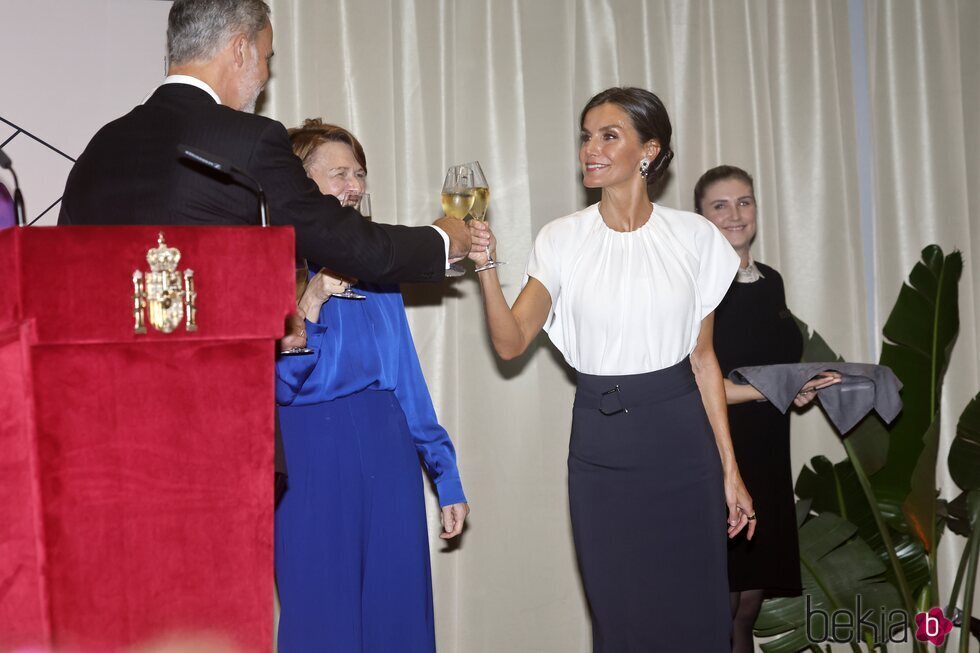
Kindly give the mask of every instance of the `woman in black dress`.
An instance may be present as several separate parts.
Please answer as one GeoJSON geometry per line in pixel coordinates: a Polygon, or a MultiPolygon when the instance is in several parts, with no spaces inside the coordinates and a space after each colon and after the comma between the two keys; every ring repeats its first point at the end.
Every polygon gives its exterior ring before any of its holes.
{"type": "MultiPolygon", "coordinates": [[[[799,595],[801,582],[789,441],[789,414],[781,414],[752,386],[735,384],[725,378],[732,441],[738,465],[761,519],[754,539],[729,540],[729,584],[733,621],[733,652],[753,652],[752,628],[766,595],[799,595]]],[[[783,282],[777,270],[752,260],[749,249],[756,232],[756,205],[752,176],[734,166],[719,166],[704,173],[695,186],[695,208],[720,229],[742,260],[735,280],[715,313],[714,348],[724,376],[737,367],[800,362],[803,346],[802,335],[786,305],[783,282]]],[[[816,390],[839,381],[839,375],[830,372],[806,383],[794,403],[798,406],[806,405],[815,395],[816,390]]]]}

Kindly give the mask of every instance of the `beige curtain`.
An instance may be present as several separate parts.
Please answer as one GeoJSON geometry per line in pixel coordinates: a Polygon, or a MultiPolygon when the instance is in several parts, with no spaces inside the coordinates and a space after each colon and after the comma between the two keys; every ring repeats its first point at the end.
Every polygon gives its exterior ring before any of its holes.
{"type": "MultiPolygon", "coordinates": [[[[742,166],[755,175],[762,222],[754,256],[783,272],[790,307],[850,360],[872,361],[877,347],[872,338],[921,246],[934,241],[968,250],[962,300],[963,329],[943,406],[957,415],[979,385],[976,327],[977,266],[969,260],[969,244],[978,245],[980,227],[966,216],[980,201],[978,185],[977,48],[971,37],[979,28],[976,1],[869,2],[861,33],[854,33],[853,0],[566,0],[332,0],[272,0],[276,58],[263,112],[290,125],[315,115],[351,128],[366,146],[375,217],[382,221],[424,225],[440,215],[438,197],[446,165],[479,159],[491,183],[490,221],[497,233],[505,294],[515,299],[533,237],[544,223],[588,204],[577,170],[578,111],[592,94],[611,85],[640,85],[661,94],[673,118],[677,158],[658,202],[690,210],[692,186],[703,170],[723,162],[742,166]],[[861,188],[861,142],[872,144],[873,185],[861,188]],[[861,96],[873,100],[865,113],[854,110],[861,96]],[[855,62],[866,62],[867,76],[855,75],[855,62]]],[[[571,652],[591,650],[587,610],[576,571],[567,512],[565,464],[573,387],[570,373],[543,335],[522,360],[502,364],[489,350],[477,284],[471,275],[437,286],[405,288],[415,340],[439,415],[457,445],[464,483],[473,511],[460,548],[448,552],[437,537],[437,503],[429,496],[438,640],[442,653],[571,652]]],[[[843,450],[817,410],[793,419],[796,468],[818,452],[840,460],[843,450]]],[[[656,506],[636,505],[636,519],[657,519],[656,506]]]]}
{"type": "MultiPolygon", "coordinates": [[[[960,332],[944,387],[941,408],[943,415],[940,452],[946,452],[961,411],[980,388],[980,264],[976,262],[980,247],[980,46],[976,35],[980,25],[980,4],[973,0],[909,0],[905,1],[871,0],[866,6],[867,57],[869,74],[870,120],[873,135],[876,308],[882,322],[894,303],[903,277],[919,258],[922,246],[938,242],[947,253],[959,248],[966,262],[960,285],[960,332]]],[[[964,539],[947,535],[940,545],[940,583],[944,597],[949,593],[964,539]]],[[[960,493],[945,471],[945,456],[940,457],[942,496],[951,499],[960,493]]]]}

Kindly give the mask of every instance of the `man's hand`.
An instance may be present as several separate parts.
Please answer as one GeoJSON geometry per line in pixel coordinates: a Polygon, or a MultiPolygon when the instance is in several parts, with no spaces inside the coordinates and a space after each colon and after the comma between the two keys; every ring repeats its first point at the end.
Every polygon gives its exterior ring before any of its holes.
{"type": "Polygon", "coordinates": [[[448,235],[450,242],[448,255],[451,262],[460,260],[468,255],[471,249],[471,236],[468,227],[464,221],[446,216],[435,221],[434,225],[440,228],[448,235]]]}

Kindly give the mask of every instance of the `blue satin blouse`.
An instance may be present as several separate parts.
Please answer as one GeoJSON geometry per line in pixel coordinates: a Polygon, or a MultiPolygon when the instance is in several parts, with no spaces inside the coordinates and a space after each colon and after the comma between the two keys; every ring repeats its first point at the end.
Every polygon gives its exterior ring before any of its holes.
{"type": "Polygon", "coordinates": [[[276,401],[281,406],[310,405],[342,398],[364,390],[393,391],[404,413],[417,450],[430,477],[436,485],[441,507],[466,501],[456,461],[455,449],[446,430],[439,424],[421,368],[408,323],[401,293],[397,286],[385,286],[362,283],[354,289],[368,298],[362,301],[333,298],[323,305],[317,323],[306,322],[307,346],[315,351],[314,355],[282,357],[277,361],[276,401]]]}

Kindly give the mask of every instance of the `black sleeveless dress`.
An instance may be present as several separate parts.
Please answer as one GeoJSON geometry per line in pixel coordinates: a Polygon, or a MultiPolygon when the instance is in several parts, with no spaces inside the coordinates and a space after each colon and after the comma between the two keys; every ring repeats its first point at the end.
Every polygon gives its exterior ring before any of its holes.
{"type": "MultiPolygon", "coordinates": [[[[729,541],[729,583],[731,591],[762,589],[781,595],[799,594],[801,587],[798,535],[795,517],[795,501],[790,457],[789,414],[782,414],[768,402],[749,402],[728,407],[733,447],[742,477],[752,497],[759,524],[751,542],[740,536],[729,541]]],[[[782,277],[773,269],[757,262],[756,266],[764,277],[752,283],[734,282],[725,298],[715,311],[714,346],[723,374],[727,376],[736,367],[799,362],[802,354],[802,336],[786,306],[782,277]]]]}

